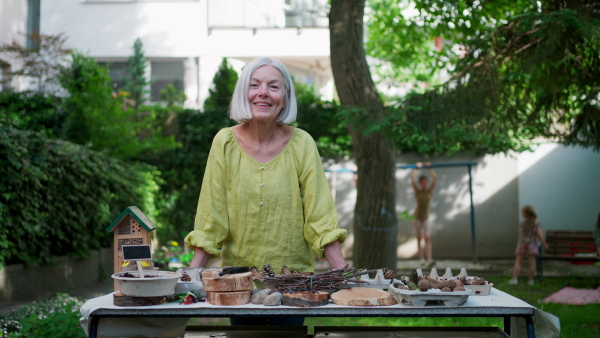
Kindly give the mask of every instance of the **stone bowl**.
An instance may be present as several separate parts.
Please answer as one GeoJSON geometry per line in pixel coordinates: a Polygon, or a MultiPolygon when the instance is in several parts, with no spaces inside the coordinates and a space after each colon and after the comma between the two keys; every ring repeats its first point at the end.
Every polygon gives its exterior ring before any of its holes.
{"type": "Polygon", "coordinates": [[[170,295],[174,293],[175,286],[182,275],[178,273],[165,271],[144,271],[145,278],[139,278],[139,272],[128,271],[116,273],[111,276],[116,282],[122,294],[133,297],[157,297],[170,295]],[[132,275],[135,277],[124,277],[122,276],[127,273],[132,275]]]}

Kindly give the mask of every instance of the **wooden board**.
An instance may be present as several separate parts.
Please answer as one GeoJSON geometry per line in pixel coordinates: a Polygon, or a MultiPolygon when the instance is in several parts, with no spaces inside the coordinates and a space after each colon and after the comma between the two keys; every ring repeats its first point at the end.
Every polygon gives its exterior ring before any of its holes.
{"type": "Polygon", "coordinates": [[[207,292],[207,302],[214,305],[232,306],[233,305],[242,305],[250,303],[251,295],[251,291],[236,291],[232,292],[207,292]]]}
{"type": "Polygon", "coordinates": [[[223,270],[208,270],[201,273],[202,282],[204,286],[204,290],[208,292],[220,292],[243,291],[253,290],[253,279],[251,273],[249,272],[219,276],[219,274],[223,270]]]}
{"type": "Polygon", "coordinates": [[[334,304],[350,306],[374,306],[393,305],[398,303],[388,292],[378,289],[358,287],[339,291],[332,294],[331,298],[334,304]]]}
{"type": "Polygon", "coordinates": [[[282,305],[300,307],[313,307],[327,305],[329,302],[329,293],[320,291],[322,292],[311,293],[305,292],[290,294],[292,293],[283,294],[282,301],[282,305]]]}
{"type": "Polygon", "coordinates": [[[151,297],[139,297],[127,296],[119,292],[113,294],[113,301],[114,305],[127,307],[130,306],[148,306],[157,305],[165,303],[165,296],[151,297]]]}

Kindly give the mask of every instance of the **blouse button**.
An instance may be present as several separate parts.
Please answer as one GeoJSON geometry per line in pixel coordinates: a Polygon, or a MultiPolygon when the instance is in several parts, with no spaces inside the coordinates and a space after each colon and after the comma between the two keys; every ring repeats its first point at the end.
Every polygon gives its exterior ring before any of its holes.
{"type": "Polygon", "coordinates": [[[263,206],[265,204],[262,202],[260,202],[260,205],[263,206]]]}
{"type": "Polygon", "coordinates": [[[264,170],[264,166],[261,166],[260,169],[263,170],[264,170]]]}
{"type": "Polygon", "coordinates": [[[262,187],[265,185],[262,183],[259,185],[262,187]]]}

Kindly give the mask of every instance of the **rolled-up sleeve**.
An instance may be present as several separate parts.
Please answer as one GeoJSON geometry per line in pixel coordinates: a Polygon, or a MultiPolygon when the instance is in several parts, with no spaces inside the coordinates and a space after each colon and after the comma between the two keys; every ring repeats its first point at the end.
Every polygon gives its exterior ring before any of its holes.
{"type": "Polygon", "coordinates": [[[209,155],[201,189],[195,220],[195,225],[194,230],[187,235],[185,239],[186,246],[192,250],[196,247],[201,247],[214,258],[220,255],[223,241],[229,236],[229,222],[227,208],[227,176],[222,133],[218,133],[213,142],[209,155]]]}
{"type": "Polygon", "coordinates": [[[313,251],[317,254],[319,258],[324,258],[323,252],[326,245],[337,240],[341,243],[345,241],[347,234],[346,230],[338,228],[338,223],[337,212],[330,188],[315,144],[311,141],[311,146],[307,146],[306,152],[302,158],[300,166],[299,179],[305,221],[304,228],[304,235],[306,240],[311,244],[313,251]]]}

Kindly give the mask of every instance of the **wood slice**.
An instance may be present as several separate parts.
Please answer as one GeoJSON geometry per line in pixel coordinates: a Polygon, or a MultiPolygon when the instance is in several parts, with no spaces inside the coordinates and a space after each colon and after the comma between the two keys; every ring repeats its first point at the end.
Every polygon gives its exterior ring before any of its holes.
{"type": "Polygon", "coordinates": [[[378,289],[358,287],[357,288],[353,288],[336,292],[331,295],[331,298],[334,304],[350,306],[374,306],[393,305],[398,303],[388,292],[378,289]]]}
{"type": "Polygon", "coordinates": [[[243,291],[253,290],[253,279],[251,273],[249,272],[219,276],[219,274],[223,270],[208,270],[201,273],[204,290],[208,292],[220,292],[243,291]]]}
{"type": "Polygon", "coordinates": [[[119,306],[129,307],[134,306],[148,306],[157,305],[165,303],[165,296],[149,297],[138,297],[128,296],[119,292],[113,294],[113,301],[114,305],[119,306]]]}
{"type": "Polygon", "coordinates": [[[236,291],[232,292],[207,292],[207,302],[214,305],[221,305],[225,306],[240,305],[249,304],[251,297],[251,291],[236,291]]]}
{"type": "Polygon", "coordinates": [[[313,307],[327,305],[329,302],[329,293],[320,291],[315,293],[303,292],[291,294],[292,293],[283,294],[282,301],[282,305],[298,307],[313,307]]]}

